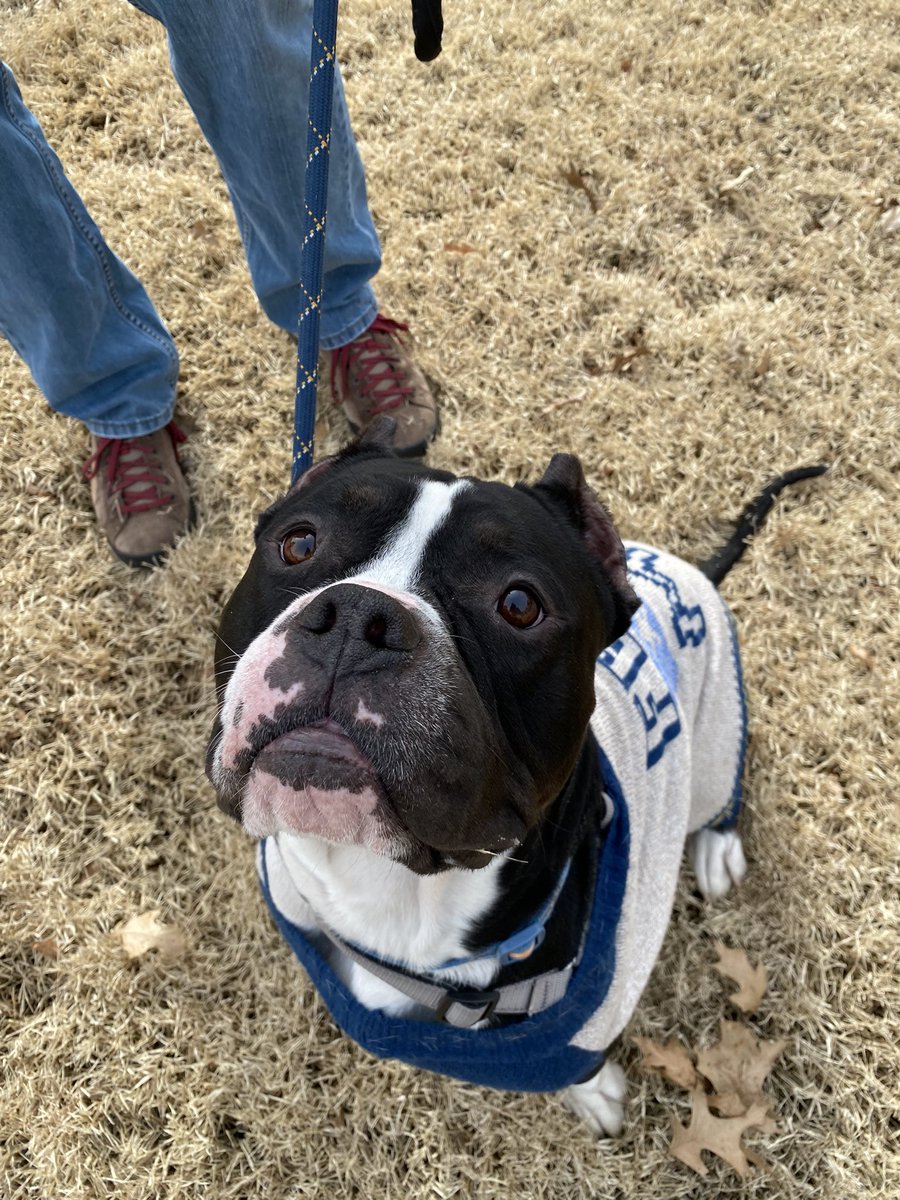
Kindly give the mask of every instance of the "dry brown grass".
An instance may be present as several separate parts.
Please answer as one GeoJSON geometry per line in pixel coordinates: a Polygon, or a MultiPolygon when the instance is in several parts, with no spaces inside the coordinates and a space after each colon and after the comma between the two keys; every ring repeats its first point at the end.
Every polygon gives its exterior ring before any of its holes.
{"type": "MultiPolygon", "coordinates": [[[[78,469],[88,444],[80,428],[47,412],[21,364],[0,347],[2,409],[0,782],[3,788],[0,1193],[11,1200],[358,1197],[802,1198],[893,1200],[898,1194],[897,723],[898,235],[881,216],[900,186],[896,107],[900,61],[891,0],[828,7],[812,0],[685,5],[650,2],[448,5],[445,55],[428,69],[413,62],[406,5],[342,0],[341,56],[386,258],[379,289],[385,308],[412,321],[425,367],[441,387],[444,427],[433,462],[506,479],[537,474],[556,447],[577,450],[624,531],[697,557],[712,547],[725,521],[768,475],[802,462],[830,460],[831,476],[786,498],[725,589],[742,629],[752,710],[747,846],[752,874],[737,898],[701,911],[684,883],[664,952],[632,1030],[710,1043],[728,991],[711,969],[718,938],[769,964],[771,988],[753,1028],[791,1043],[771,1076],[781,1134],[757,1140],[772,1166],[746,1183],[716,1164],[705,1181],[665,1157],[670,1112],[687,1113],[677,1092],[633,1072],[629,1124],[622,1140],[597,1145],[552,1098],[492,1093],[371,1060],[337,1034],[266,917],[253,880],[251,845],[216,812],[200,767],[210,715],[211,626],[248,553],[252,516],[287,482],[293,345],[257,311],[217,169],[169,75],[161,31],[122,2],[86,0],[49,4],[0,0],[0,47],[76,184],[113,245],[147,284],[183,352],[181,411],[196,428],[189,451],[202,520],[165,569],[144,579],[113,563],[99,543],[78,469]],[[192,939],[186,959],[127,962],[109,932],[126,917],[157,906],[192,939]],[[648,349],[622,374],[608,369],[636,344],[648,349]],[[55,960],[31,948],[42,937],[59,942],[55,960]]],[[[340,418],[329,415],[329,445],[344,434],[340,418]]]]}

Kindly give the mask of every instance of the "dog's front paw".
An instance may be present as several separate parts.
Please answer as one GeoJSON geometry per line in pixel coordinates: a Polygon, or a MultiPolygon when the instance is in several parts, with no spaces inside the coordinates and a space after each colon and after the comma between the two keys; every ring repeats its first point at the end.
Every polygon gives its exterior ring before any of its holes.
{"type": "Polygon", "coordinates": [[[568,1087],[562,1093],[562,1102],[598,1136],[618,1136],[624,1126],[626,1086],[624,1070],[614,1061],[607,1061],[595,1075],[585,1082],[568,1087]]]}
{"type": "Polygon", "coordinates": [[[709,829],[701,829],[691,838],[689,851],[694,871],[701,892],[706,899],[716,899],[725,896],[733,885],[739,884],[746,874],[747,866],[740,837],[735,830],[720,831],[709,829]]]}

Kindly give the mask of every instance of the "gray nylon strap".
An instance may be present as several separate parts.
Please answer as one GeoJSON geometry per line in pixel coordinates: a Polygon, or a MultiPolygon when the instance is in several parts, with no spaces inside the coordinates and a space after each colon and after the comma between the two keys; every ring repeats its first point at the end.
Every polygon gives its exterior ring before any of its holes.
{"type": "Polygon", "coordinates": [[[574,969],[574,963],[562,969],[543,973],[533,978],[491,989],[472,989],[471,1000],[460,998],[468,989],[447,987],[410,975],[372,959],[347,943],[321,922],[319,929],[339,951],[370,973],[398,990],[417,1003],[431,1010],[446,1023],[459,1028],[470,1028],[492,1013],[533,1015],[558,1002],[565,994],[574,969]]]}

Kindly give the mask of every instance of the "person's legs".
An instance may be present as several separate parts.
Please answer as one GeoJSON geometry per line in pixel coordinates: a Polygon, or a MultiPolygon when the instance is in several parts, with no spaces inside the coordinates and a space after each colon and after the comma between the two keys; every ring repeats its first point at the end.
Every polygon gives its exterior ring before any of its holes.
{"type": "MultiPolygon", "coordinates": [[[[133,0],[133,4],[161,21],[167,29],[173,71],[219,162],[232,199],[257,296],[270,319],[294,334],[300,305],[301,242],[306,229],[304,182],[313,0],[133,0]]],[[[332,388],[354,428],[364,427],[378,411],[390,411],[398,423],[397,447],[405,453],[422,452],[436,429],[436,408],[427,382],[402,343],[405,326],[379,318],[371,281],[381,266],[380,247],[368,207],[364,170],[351,128],[340,75],[336,71],[330,156],[320,342],[331,367],[332,388]]]]}
{"type": "Polygon", "coordinates": [[[107,246],[44,137],[39,124],[25,106],[9,66],[0,64],[0,329],[25,361],[52,408],[84,422],[92,433],[104,437],[138,436],[162,428],[172,417],[178,369],[177,350],[142,286],[107,246]]]}
{"type": "MultiPolygon", "coordinates": [[[[312,0],[131,0],[136,6],[157,18],[167,29],[173,72],[219,162],[231,196],[257,296],[269,318],[290,332],[295,332],[300,304],[300,245],[305,230],[304,181],[312,12],[312,0]]],[[[368,208],[363,166],[352,134],[340,76],[336,72],[327,205],[327,229],[321,334],[323,349],[342,345],[366,330],[378,310],[370,283],[381,264],[380,247],[368,208]]]]}
{"type": "Polygon", "coordinates": [[[9,67],[0,61],[0,329],[26,363],[52,408],[83,421],[94,436],[89,470],[94,506],[115,554],[136,566],[157,562],[161,554],[189,524],[189,498],[174,446],[180,436],[171,425],[179,360],[174,345],[141,284],[109,249],[24,102],[9,67]]]}

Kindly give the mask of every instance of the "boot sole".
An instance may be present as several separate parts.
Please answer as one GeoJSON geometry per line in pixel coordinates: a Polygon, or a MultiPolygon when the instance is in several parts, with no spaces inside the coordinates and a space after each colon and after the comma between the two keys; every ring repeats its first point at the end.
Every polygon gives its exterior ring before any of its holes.
{"type": "MultiPolygon", "coordinates": [[[[173,547],[168,546],[146,555],[128,555],[117,550],[110,542],[112,553],[122,562],[131,567],[141,569],[150,569],[162,565],[166,557],[173,547]]],[[[194,499],[190,497],[188,519],[184,532],[185,534],[194,528],[196,523],[196,509],[194,499]]]]}

